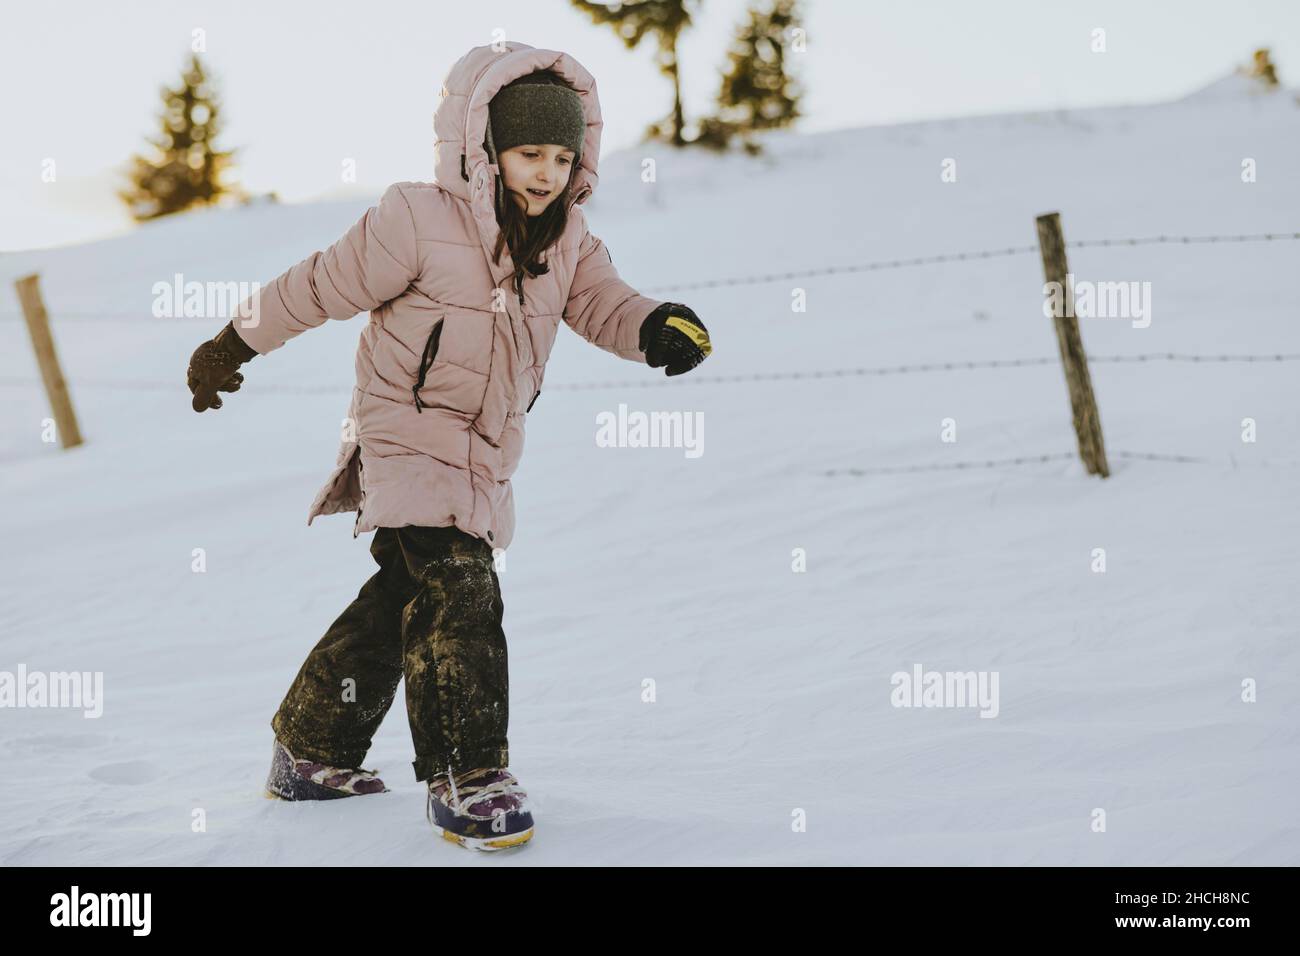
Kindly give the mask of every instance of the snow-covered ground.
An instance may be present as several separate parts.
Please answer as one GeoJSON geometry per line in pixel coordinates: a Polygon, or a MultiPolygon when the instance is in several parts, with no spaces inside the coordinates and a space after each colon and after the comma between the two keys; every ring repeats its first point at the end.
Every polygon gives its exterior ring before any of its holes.
{"type": "MultiPolygon", "coordinates": [[[[677,283],[1035,244],[1034,216],[1059,209],[1068,239],[1289,232],[1300,230],[1300,109],[1291,93],[1256,98],[1229,84],[1169,105],[971,119],[770,138],[765,160],[656,151],[657,184],[641,182],[641,151],[606,156],[589,216],[627,279],[656,297],[689,303],[710,327],[716,353],[691,375],[671,380],[560,333],[515,483],[519,528],[502,573],[511,661],[511,765],[532,796],[539,830],[526,849],[480,857],[434,839],[427,826],[400,694],[367,759],[394,789],[378,797],[294,805],[262,798],[274,711],[304,656],[373,571],[368,535],[353,540],[351,514],[305,524],[308,505],[333,464],[363,316],[315,329],[245,368],[246,384],[218,411],[195,415],[184,383],[187,358],[224,320],[151,317],[155,281],[265,281],[342,234],[367,204],[348,202],[196,213],[97,244],[0,257],[0,492],[8,504],[0,566],[0,670],[104,672],[103,716],[67,709],[0,709],[0,864],[810,864],[1252,864],[1300,862],[1295,793],[1300,784],[1300,508],[1300,363],[1096,362],[1092,368],[1113,475],[1091,479],[1076,460],[894,473],[882,469],[1071,452],[1074,442],[1060,366],[764,379],[750,375],[1056,355],[1037,254],[670,292],[677,283]],[[86,444],[68,453],[40,439],[48,409],[10,280],[38,268],[86,444]],[[893,707],[891,675],[913,669],[997,673],[998,712],[893,707]],[[597,447],[596,415],[628,409],[703,413],[703,450],[597,447]],[[807,312],[791,311],[793,289],[806,289],[807,312]],[[957,182],[940,181],[944,160],[956,160],[957,182]],[[1256,421],[1257,441],[1242,442],[1244,418],[1256,421]]],[[[1151,282],[1151,323],[1081,318],[1089,353],[1300,354],[1293,278],[1300,241],[1071,248],[1079,280],[1151,282]]]]}

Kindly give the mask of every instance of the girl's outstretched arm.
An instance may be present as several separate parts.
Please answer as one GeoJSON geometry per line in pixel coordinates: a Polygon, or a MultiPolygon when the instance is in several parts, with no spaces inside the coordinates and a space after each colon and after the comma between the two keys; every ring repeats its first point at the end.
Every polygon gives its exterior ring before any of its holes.
{"type": "Polygon", "coordinates": [[[376,206],[369,208],[344,236],[324,251],[315,252],[277,277],[243,304],[233,324],[243,341],[261,355],[281,347],[287,340],[330,319],[344,320],[373,309],[401,294],[418,275],[415,227],[409,204],[400,183],[389,186],[376,206]]]}
{"type": "Polygon", "coordinates": [[[577,267],[564,312],[564,320],[588,341],[618,356],[656,368],[663,367],[668,376],[684,374],[699,364],[713,351],[707,328],[690,308],[678,303],[661,302],[641,295],[621,279],[603,242],[584,229],[577,267]]]}
{"type": "Polygon", "coordinates": [[[564,312],[564,321],[590,343],[633,362],[646,363],[646,356],[640,347],[640,330],[643,322],[662,302],[641,295],[621,279],[603,242],[588,231],[584,231],[577,265],[564,312]]]}

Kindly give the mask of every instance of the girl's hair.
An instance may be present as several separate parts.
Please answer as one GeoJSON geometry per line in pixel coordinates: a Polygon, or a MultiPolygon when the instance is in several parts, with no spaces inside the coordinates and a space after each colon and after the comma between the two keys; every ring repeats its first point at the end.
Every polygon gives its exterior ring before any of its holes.
{"type": "Polygon", "coordinates": [[[571,164],[569,178],[560,194],[549,204],[545,211],[531,219],[508,190],[502,189],[503,198],[496,211],[500,234],[494,253],[494,262],[498,263],[507,244],[515,267],[516,288],[521,288],[525,271],[534,276],[546,273],[549,269],[541,259],[542,254],[561,237],[566,227],[574,178],[571,164]]]}

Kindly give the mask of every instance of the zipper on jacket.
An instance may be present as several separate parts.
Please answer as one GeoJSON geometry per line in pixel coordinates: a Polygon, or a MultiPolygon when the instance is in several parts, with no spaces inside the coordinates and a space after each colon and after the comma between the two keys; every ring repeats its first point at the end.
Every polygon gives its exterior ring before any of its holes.
{"type": "MultiPolygon", "coordinates": [[[[362,514],[364,507],[364,488],[362,491],[362,500],[358,505],[356,521],[354,523],[354,539],[359,533],[358,529],[361,522],[362,514]]],[[[359,484],[361,479],[360,473],[363,468],[358,452],[358,458],[357,462],[358,470],[358,478],[359,484]]]]}
{"type": "Polygon", "coordinates": [[[440,318],[435,324],[431,331],[423,351],[415,385],[413,387],[414,404],[418,412],[422,413],[423,404],[419,395],[419,391],[424,385],[427,371],[436,355],[444,319],[440,318]]]}
{"type": "Polygon", "coordinates": [[[531,411],[531,409],[540,395],[541,390],[540,387],[533,397],[526,409],[526,414],[531,411]]]}

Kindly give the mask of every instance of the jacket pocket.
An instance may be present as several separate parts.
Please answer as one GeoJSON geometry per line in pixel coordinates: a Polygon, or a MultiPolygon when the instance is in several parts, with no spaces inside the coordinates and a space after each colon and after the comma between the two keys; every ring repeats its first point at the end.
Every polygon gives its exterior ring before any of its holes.
{"type": "Polygon", "coordinates": [[[424,387],[427,372],[436,357],[444,321],[444,318],[439,318],[435,323],[424,346],[415,384],[412,389],[414,401],[418,413],[424,407],[419,395],[419,390],[424,387]]]}

